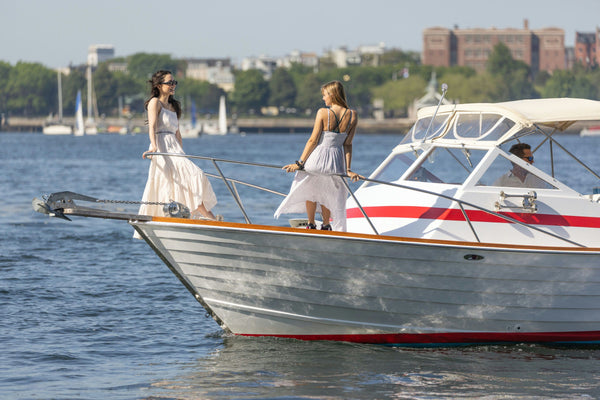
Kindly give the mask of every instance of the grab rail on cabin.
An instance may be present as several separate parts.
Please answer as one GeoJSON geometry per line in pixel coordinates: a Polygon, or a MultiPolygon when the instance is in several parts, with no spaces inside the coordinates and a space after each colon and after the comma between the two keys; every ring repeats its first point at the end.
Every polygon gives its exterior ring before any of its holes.
{"type": "MultiPolygon", "coordinates": [[[[377,180],[363,177],[361,180],[374,183],[423,193],[453,201],[457,203],[477,242],[481,242],[464,208],[466,206],[479,210],[502,219],[542,233],[579,247],[587,247],[583,245],[553,233],[531,225],[508,216],[450,196],[420,188],[411,186],[377,180]]],[[[222,179],[241,210],[247,223],[250,225],[251,221],[244,208],[239,195],[235,186],[236,183],[286,197],[285,194],[253,184],[226,177],[223,172],[218,166],[218,162],[269,168],[281,170],[282,167],[278,165],[240,161],[193,155],[164,153],[154,152],[146,155],[154,156],[181,157],[211,161],[215,166],[219,175],[204,173],[209,176],[222,179]]],[[[332,174],[341,177],[348,191],[359,208],[376,235],[379,235],[375,227],[349,186],[346,179],[350,177],[345,174],[332,174]]]]}

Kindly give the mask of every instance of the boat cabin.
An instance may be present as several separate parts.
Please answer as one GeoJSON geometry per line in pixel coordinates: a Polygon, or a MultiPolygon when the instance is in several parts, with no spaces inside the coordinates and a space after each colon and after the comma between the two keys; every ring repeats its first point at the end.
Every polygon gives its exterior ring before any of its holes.
{"type": "Polygon", "coordinates": [[[583,172],[593,174],[595,182],[600,182],[600,176],[561,145],[554,135],[578,121],[600,118],[600,102],[578,99],[539,99],[490,104],[445,105],[420,110],[417,121],[402,141],[347,202],[348,231],[420,238],[514,244],[570,246],[600,246],[600,206],[598,194],[583,194],[558,179],[556,166],[560,165],[561,175],[568,178],[576,165],[583,172]],[[510,153],[510,147],[516,143],[530,144],[533,157],[531,161],[510,153]]]}

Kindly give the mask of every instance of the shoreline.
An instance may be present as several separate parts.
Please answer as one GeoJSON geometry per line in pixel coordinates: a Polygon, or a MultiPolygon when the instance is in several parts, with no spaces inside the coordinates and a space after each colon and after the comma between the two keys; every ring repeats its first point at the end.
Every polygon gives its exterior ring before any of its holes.
{"type": "MultiPolygon", "coordinates": [[[[313,126],[314,120],[310,118],[238,118],[235,125],[240,133],[311,133],[313,126]]],[[[416,120],[409,118],[393,118],[380,120],[371,118],[361,118],[359,124],[358,131],[367,134],[371,133],[382,134],[406,134],[416,120]]],[[[41,133],[44,125],[47,121],[46,117],[27,118],[23,117],[11,117],[6,124],[0,126],[0,132],[19,132],[41,133]]],[[[135,118],[128,120],[121,118],[107,118],[101,120],[101,124],[109,128],[129,127],[131,132],[137,134],[148,134],[144,118],[135,118]]],[[[600,124],[600,119],[596,121],[576,122],[562,133],[578,133],[583,129],[600,124]]],[[[65,124],[74,125],[74,117],[63,118],[65,124]]],[[[100,134],[118,134],[118,131],[108,131],[100,134]]],[[[227,126],[232,126],[233,122],[230,118],[227,126]]]]}
{"type": "MultiPolygon", "coordinates": [[[[228,126],[236,126],[238,131],[248,133],[311,133],[313,126],[314,118],[238,118],[235,122],[231,119],[228,120],[228,126]]],[[[413,124],[415,120],[407,118],[401,118],[378,120],[370,118],[362,118],[359,124],[359,131],[365,133],[389,133],[393,134],[406,133],[413,124]]],[[[40,132],[47,121],[46,117],[27,118],[23,117],[11,117],[6,124],[0,127],[0,132],[40,132]]],[[[106,118],[98,122],[107,127],[129,127],[132,132],[135,128],[136,133],[147,133],[144,118],[135,118],[128,120],[121,118],[106,118]]],[[[64,123],[68,125],[74,125],[74,117],[63,118],[64,123]]]]}

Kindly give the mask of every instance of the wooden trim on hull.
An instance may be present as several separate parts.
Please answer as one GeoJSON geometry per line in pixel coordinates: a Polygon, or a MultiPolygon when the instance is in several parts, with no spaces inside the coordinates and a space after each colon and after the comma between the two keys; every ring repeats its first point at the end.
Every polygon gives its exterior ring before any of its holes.
{"type": "Polygon", "coordinates": [[[294,339],[310,341],[340,341],[358,343],[414,347],[421,346],[448,346],[467,345],[500,344],[534,343],[541,344],[567,344],[578,345],[589,344],[600,345],[600,331],[587,331],[583,332],[514,332],[510,333],[494,332],[471,332],[412,334],[403,333],[393,334],[367,334],[345,335],[271,335],[249,334],[237,334],[237,336],[258,337],[263,336],[294,339]]]}
{"type": "Polygon", "coordinates": [[[172,224],[185,226],[196,225],[212,228],[229,229],[251,231],[264,231],[302,235],[315,235],[334,236],[339,238],[356,239],[362,239],[385,242],[425,244],[454,247],[489,248],[512,251],[517,250],[532,250],[585,253],[600,253],[600,247],[582,247],[547,246],[489,243],[416,238],[369,234],[316,230],[310,230],[299,228],[229,222],[223,222],[163,217],[153,217],[151,222],[172,224]]]}

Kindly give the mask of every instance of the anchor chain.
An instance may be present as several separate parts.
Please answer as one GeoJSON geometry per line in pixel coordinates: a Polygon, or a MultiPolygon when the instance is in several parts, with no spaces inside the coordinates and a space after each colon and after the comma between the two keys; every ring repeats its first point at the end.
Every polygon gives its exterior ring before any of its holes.
{"type": "Polygon", "coordinates": [[[169,203],[163,202],[137,201],[121,200],[98,199],[94,200],[98,203],[121,204],[133,204],[150,205],[154,205],[163,206],[163,210],[165,214],[173,217],[184,218],[190,218],[190,212],[188,208],[184,205],[180,203],[176,202],[171,199],[169,203]]]}
{"type": "Polygon", "coordinates": [[[172,203],[173,201],[169,202],[171,203],[159,202],[138,201],[120,200],[99,199],[95,199],[97,203],[104,203],[125,204],[133,204],[154,205],[167,205],[172,203]]]}

